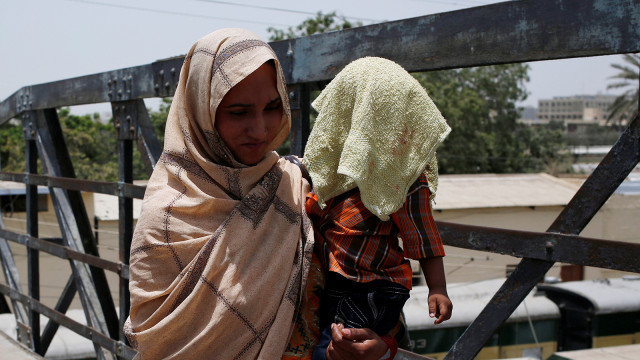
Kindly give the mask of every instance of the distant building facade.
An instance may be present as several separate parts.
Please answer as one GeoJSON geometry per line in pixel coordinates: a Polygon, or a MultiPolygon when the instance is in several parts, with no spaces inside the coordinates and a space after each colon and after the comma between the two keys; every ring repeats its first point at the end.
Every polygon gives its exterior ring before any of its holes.
{"type": "Polygon", "coordinates": [[[542,121],[546,122],[553,121],[561,121],[565,123],[568,132],[573,132],[582,124],[594,124],[605,125],[609,112],[609,108],[615,100],[616,96],[612,95],[579,95],[581,96],[557,97],[550,99],[542,99],[538,101],[537,117],[542,121]]]}

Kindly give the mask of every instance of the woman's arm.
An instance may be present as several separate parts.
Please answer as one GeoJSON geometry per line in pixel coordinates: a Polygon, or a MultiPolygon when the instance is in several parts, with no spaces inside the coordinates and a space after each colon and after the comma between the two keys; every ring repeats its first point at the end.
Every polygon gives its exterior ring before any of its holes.
{"type": "Polygon", "coordinates": [[[327,360],[379,360],[387,352],[388,346],[376,333],[369,329],[364,328],[360,329],[350,328],[346,328],[341,324],[332,324],[332,340],[327,349],[327,360]]]}

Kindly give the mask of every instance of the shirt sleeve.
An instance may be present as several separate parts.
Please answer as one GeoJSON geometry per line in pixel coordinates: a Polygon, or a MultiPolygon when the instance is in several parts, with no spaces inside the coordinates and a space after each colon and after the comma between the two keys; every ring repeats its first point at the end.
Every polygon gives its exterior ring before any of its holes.
{"type": "Polygon", "coordinates": [[[404,205],[398,211],[391,215],[392,220],[399,229],[399,234],[403,242],[403,248],[405,257],[413,259],[419,259],[431,257],[440,257],[445,255],[442,241],[433,218],[429,197],[429,190],[426,175],[422,173],[409,190],[404,205]]]}

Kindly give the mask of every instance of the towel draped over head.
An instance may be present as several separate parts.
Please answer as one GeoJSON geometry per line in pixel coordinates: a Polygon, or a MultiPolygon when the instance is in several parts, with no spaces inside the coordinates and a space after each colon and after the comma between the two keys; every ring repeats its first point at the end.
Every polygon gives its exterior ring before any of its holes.
{"type": "Polygon", "coordinates": [[[224,29],[205,36],[192,47],[185,59],[167,122],[163,153],[150,178],[132,241],[130,267],[131,312],[125,327],[126,334],[143,359],[276,359],[282,356],[293,327],[293,320],[307,276],[313,245],[311,226],[304,212],[304,197],[310,188],[297,166],[279,158],[273,150],[287,137],[290,126],[289,106],[283,73],[272,49],[254,34],[243,29],[224,29]],[[251,167],[238,162],[215,129],[215,114],[218,105],[229,90],[267,61],[273,61],[277,75],[277,88],[283,103],[283,116],[278,133],[261,161],[251,167]]]}
{"type": "Polygon", "coordinates": [[[423,171],[427,174],[432,200],[436,192],[438,174],[436,156],[436,149],[450,132],[449,126],[420,83],[398,64],[384,58],[366,57],[354,61],[345,67],[326,87],[312,105],[319,112],[305,149],[305,161],[321,206],[328,200],[354,188],[358,187],[364,205],[374,214],[385,221],[403,205],[409,188],[423,171]]]}

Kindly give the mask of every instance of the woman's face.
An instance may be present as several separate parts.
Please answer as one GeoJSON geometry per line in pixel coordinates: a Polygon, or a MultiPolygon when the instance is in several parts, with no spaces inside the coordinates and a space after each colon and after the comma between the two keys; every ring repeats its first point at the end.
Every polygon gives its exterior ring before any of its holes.
{"type": "Polygon", "coordinates": [[[276,85],[276,74],[273,64],[265,63],[255,71],[232,88],[224,97],[216,110],[215,121],[215,127],[222,139],[238,161],[247,165],[253,165],[259,162],[268,150],[267,147],[276,136],[282,120],[283,111],[281,98],[276,85]]]}

